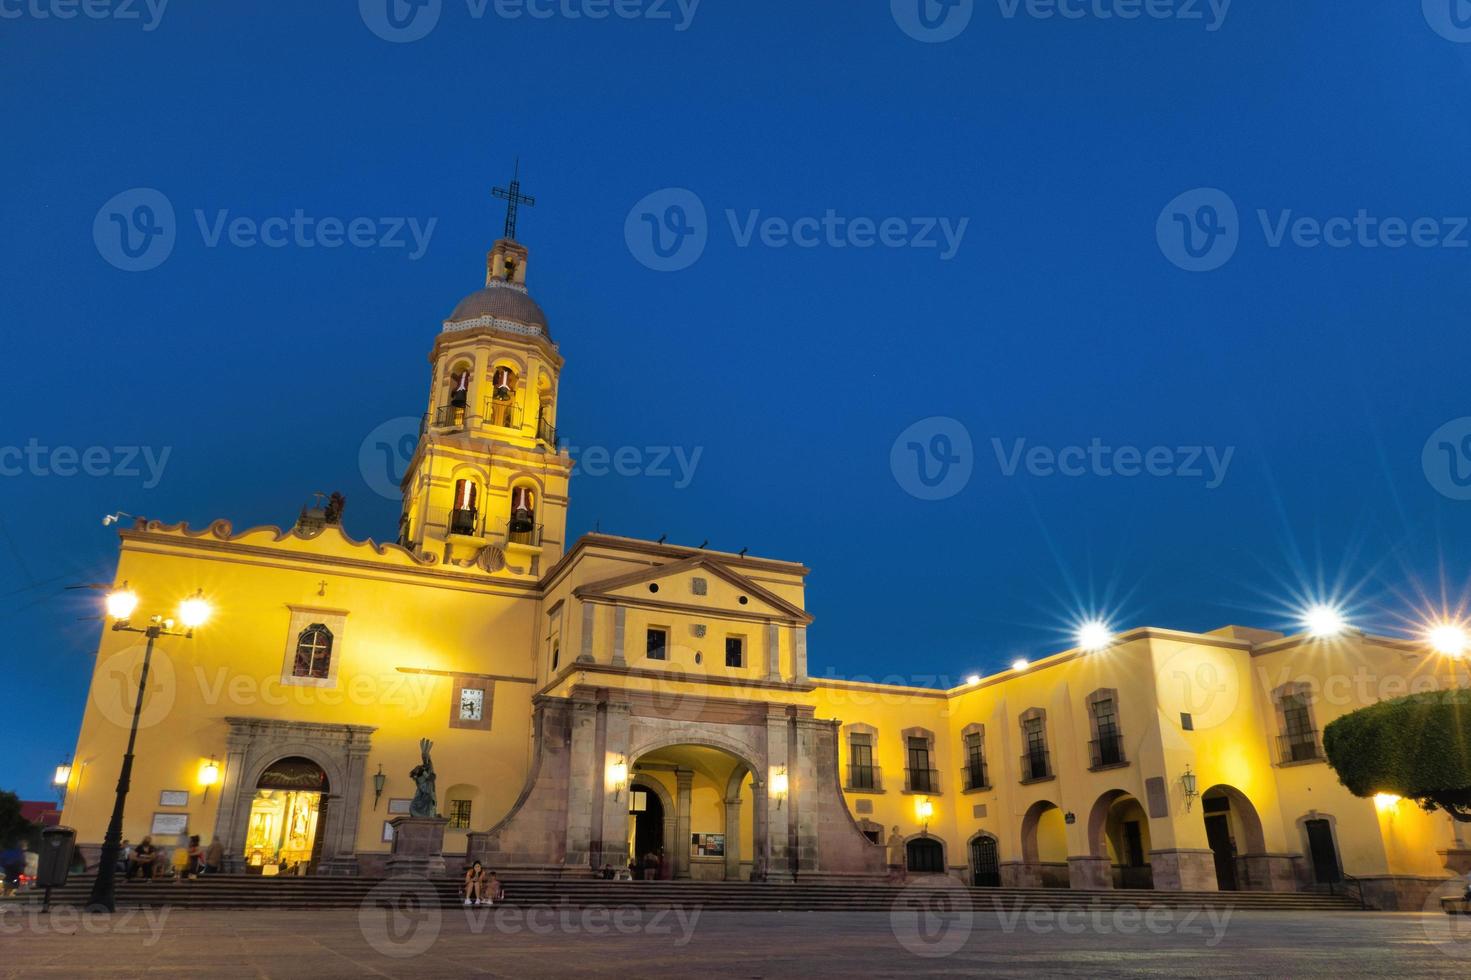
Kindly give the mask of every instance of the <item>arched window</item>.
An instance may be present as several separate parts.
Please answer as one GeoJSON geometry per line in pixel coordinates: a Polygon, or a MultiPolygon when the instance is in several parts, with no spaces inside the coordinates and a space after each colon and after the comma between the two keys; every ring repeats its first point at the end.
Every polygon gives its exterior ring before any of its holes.
{"type": "Polygon", "coordinates": [[[908,871],[918,873],[944,873],[944,860],[943,847],[935,838],[920,837],[909,841],[906,845],[907,867],[908,871]]]}
{"type": "Polygon", "coordinates": [[[518,381],[516,371],[511,367],[504,364],[494,367],[491,373],[491,393],[485,404],[485,417],[492,426],[514,428],[520,424],[516,414],[516,392],[518,381]]]}
{"type": "Polygon", "coordinates": [[[536,493],[533,487],[523,485],[512,487],[511,496],[511,511],[508,524],[509,537],[511,541],[527,544],[538,544],[536,516],[536,493]]]}
{"type": "Polygon", "coordinates": [[[320,623],[312,623],[298,635],[295,660],[293,670],[293,676],[323,679],[329,678],[333,643],[333,635],[325,625],[320,623]]]}
{"type": "Polygon", "coordinates": [[[478,488],[475,482],[469,479],[460,479],[456,481],[454,499],[450,520],[450,533],[473,535],[477,532],[478,509],[478,488]]]}

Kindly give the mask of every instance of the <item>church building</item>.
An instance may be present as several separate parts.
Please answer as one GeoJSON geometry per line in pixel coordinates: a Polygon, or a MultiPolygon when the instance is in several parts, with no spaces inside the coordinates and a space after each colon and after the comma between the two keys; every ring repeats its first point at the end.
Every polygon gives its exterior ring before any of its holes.
{"type": "MultiPolygon", "coordinates": [[[[1455,665],[1419,643],[1347,632],[1325,639],[1230,626],[1199,634],[1142,626],[945,690],[844,681],[810,670],[805,563],[600,534],[567,539],[573,460],[556,438],[563,350],[527,285],[535,280],[529,250],[509,233],[488,252],[483,281],[432,331],[422,429],[401,485],[403,509],[395,542],[356,541],[343,531],[340,504],[307,511],[293,526],[237,529],[224,519],[200,529],[142,517],[121,531],[116,583],[138,594],[138,622],[201,593],[214,612],[193,634],[158,638],[143,703],[123,837],[172,845],[181,834],[218,835],[234,873],[382,876],[396,818],[407,813],[422,739],[430,739],[450,871],[475,858],[506,875],[590,876],[609,864],[680,880],[879,880],[896,873],[949,875],[972,885],[1287,891],[1331,887],[1350,874],[1379,906],[1418,908],[1468,852],[1462,826],[1403,800],[1354,798],[1324,760],[1320,731],[1337,716],[1383,698],[1456,681],[1455,665]]],[[[103,629],[61,818],[94,861],[109,819],[144,649],[138,633],[103,629]]],[[[871,615],[897,615],[878,594],[871,615]]]]}

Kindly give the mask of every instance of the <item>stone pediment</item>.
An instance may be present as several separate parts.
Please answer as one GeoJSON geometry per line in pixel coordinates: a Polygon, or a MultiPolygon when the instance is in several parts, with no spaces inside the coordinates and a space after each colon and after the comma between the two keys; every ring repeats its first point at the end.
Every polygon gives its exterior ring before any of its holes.
{"type": "Polygon", "coordinates": [[[801,625],[810,624],[812,617],[798,606],[713,558],[697,555],[685,559],[582,585],[573,590],[578,599],[626,602],[676,608],[692,612],[707,611],[801,625]]]}

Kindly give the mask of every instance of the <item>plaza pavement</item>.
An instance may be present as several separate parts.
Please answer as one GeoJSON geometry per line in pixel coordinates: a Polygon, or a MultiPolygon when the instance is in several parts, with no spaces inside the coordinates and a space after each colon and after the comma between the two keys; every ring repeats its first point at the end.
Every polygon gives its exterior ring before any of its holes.
{"type": "Polygon", "coordinates": [[[762,913],[634,910],[517,909],[258,911],[153,910],[104,916],[63,909],[48,912],[0,906],[0,977],[209,977],[248,978],[641,976],[810,977],[985,975],[989,977],[1396,977],[1466,977],[1471,971],[1471,917],[1456,920],[1434,913],[1215,912],[1056,913],[977,907],[974,911],[901,909],[889,914],[824,912],[762,913]]]}

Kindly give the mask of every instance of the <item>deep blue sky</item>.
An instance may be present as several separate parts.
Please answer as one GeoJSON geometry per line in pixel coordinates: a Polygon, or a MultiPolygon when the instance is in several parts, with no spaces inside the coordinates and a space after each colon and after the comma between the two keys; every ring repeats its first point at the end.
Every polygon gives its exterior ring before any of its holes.
{"type": "Polygon", "coordinates": [[[813,672],[940,682],[1066,646],[1069,620],[1090,606],[1120,625],[1290,627],[1295,594],[1342,582],[1366,626],[1403,630],[1424,593],[1462,595],[1471,505],[1437,492],[1421,466],[1421,449],[1438,426],[1467,415],[1471,248],[1269,248],[1255,212],[1441,219],[1471,214],[1467,180],[1470,48],[1432,32],[1417,4],[1235,3],[1218,31],[1198,21],[1007,18],[996,0],[977,2],[970,27],[948,43],[922,44],[902,33],[886,2],[702,2],[686,31],[664,21],[472,18],[464,0],[446,0],[436,29],[417,43],[386,43],[342,3],[170,4],[154,31],[120,20],[0,19],[4,260],[0,265],[5,364],[0,445],[169,448],[164,477],[0,476],[0,617],[5,629],[1,784],[36,798],[74,741],[99,630],[85,596],[62,586],[111,579],[117,540],[99,519],[114,508],[168,520],[289,524],[311,490],[343,490],[350,534],[392,538],[398,505],[372,493],[359,470],[359,445],[380,422],[422,410],[430,343],[457,299],[477,287],[503,212],[488,194],[521,155],[531,284],[565,353],[561,429],[576,446],[677,446],[703,454],[689,487],[661,477],[578,477],[571,524],[808,562],[813,672]],[[970,219],[958,254],[944,262],[934,249],[736,246],[724,213],[970,219]],[[402,249],[205,246],[195,212],[437,220],[427,252],[415,262],[402,249]],[[1003,475],[991,439],[1037,445],[1234,446],[1222,485],[1191,478],[1003,475]],[[709,248],[691,268],[665,274],[637,262],[623,234],[634,202],[667,186],[691,189],[709,210],[709,248]],[[1200,186],[1223,189],[1240,209],[1239,250],[1215,272],[1182,272],[1156,243],[1156,220],[1172,197],[1200,186]],[[958,419],[975,445],[969,484],[942,502],[910,497],[891,473],[890,449],[901,430],[931,415],[958,419]],[[112,196],[138,186],[161,190],[178,214],[174,252],[150,272],[115,269],[94,244],[93,219],[112,196]]]}

